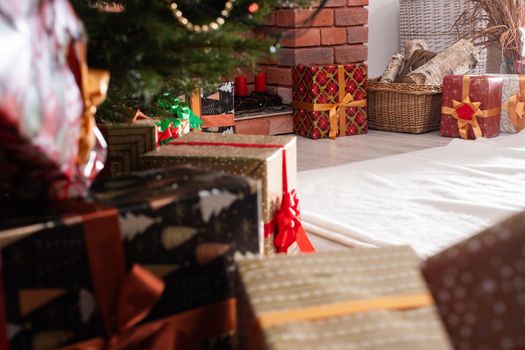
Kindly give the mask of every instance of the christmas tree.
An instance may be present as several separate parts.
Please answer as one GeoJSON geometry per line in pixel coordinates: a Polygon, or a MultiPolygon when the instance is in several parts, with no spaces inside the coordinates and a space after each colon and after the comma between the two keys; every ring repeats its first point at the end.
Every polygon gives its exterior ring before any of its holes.
{"type": "MultiPolygon", "coordinates": [[[[111,82],[106,103],[99,109],[98,118],[109,121],[121,121],[129,119],[135,109],[140,108],[147,110],[155,96],[161,92],[187,93],[197,86],[203,87],[221,81],[239,67],[255,67],[260,59],[276,51],[276,38],[263,34],[260,25],[268,14],[283,1],[271,0],[257,2],[244,0],[180,0],[174,1],[152,0],[91,1],[82,0],[71,0],[77,12],[84,22],[88,35],[88,62],[91,67],[107,69],[111,72],[111,82]]],[[[294,6],[307,6],[311,1],[306,0],[286,1],[294,6]]]]}

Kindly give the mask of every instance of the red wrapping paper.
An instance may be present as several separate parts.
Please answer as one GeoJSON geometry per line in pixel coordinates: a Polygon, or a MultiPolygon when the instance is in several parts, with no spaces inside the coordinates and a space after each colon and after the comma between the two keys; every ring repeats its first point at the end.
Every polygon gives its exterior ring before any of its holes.
{"type": "MultiPolygon", "coordinates": [[[[338,65],[314,65],[310,66],[302,65],[295,66],[292,71],[294,104],[300,103],[317,104],[336,104],[341,102],[340,92],[341,88],[344,93],[353,96],[352,101],[359,101],[366,100],[367,76],[367,64],[348,64],[343,66],[344,70],[344,86],[339,86],[338,65]]],[[[294,133],[314,139],[330,137],[331,124],[329,111],[310,111],[306,109],[296,107],[294,114],[294,133]]],[[[348,136],[368,133],[368,123],[366,106],[361,107],[344,107],[346,130],[339,130],[339,136],[348,136]]]]}
{"type": "MultiPolygon", "coordinates": [[[[479,109],[482,111],[489,111],[493,112],[501,107],[502,85],[502,79],[495,76],[469,76],[468,95],[473,103],[480,103],[479,109]]],[[[464,93],[464,75],[449,75],[444,78],[443,83],[443,92],[442,103],[443,109],[449,108],[453,108],[454,101],[462,102],[465,98],[464,93]]],[[[501,113],[488,113],[494,115],[486,117],[476,117],[477,122],[481,130],[482,136],[488,138],[499,136],[500,132],[501,113]]],[[[458,120],[449,114],[442,113],[440,131],[442,136],[458,138],[461,137],[458,120]]],[[[472,126],[468,126],[467,139],[477,139],[472,126]]]]}

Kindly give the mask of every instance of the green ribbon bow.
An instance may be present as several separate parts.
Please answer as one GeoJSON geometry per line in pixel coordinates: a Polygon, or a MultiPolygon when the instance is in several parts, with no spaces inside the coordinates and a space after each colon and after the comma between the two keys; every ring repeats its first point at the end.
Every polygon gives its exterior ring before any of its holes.
{"type": "Polygon", "coordinates": [[[161,119],[157,124],[163,133],[168,128],[172,126],[177,127],[181,125],[181,121],[188,120],[191,129],[201,130],[201,126],[203,122],[199,116],[192,112],[188,106],[182,104],[180,100],[172,95],[170,92],[165,92],[157,99],[157,106],[171,116],[161,119]]]}

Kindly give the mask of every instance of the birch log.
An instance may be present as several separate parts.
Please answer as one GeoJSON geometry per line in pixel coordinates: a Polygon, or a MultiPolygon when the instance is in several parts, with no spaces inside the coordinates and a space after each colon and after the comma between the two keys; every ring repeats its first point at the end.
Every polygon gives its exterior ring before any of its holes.
{"type": "Polygon", "coordinates": [[[404,56],[402,54],[398,53],[393,55],[386,68],[380,80],[381,83],[390,83],[394,82],[398,73],[401,69],[403,65],[404,60],[404,56]]]}
{"type": "Polygon", "coordinates": [[[404,78],[415,70],[427,63],[434,58],[436,54],[430,51],[425,50],[421,49],[415,50],[410,59],[405,60],[403,68],[398,75],[395,82],[402,82],[404,78]]]}
{"type": "Polygon", "coordinates": [[[415,70],[404,78],[402,82],[431,85],[442,85],[443,77],[448,74],[464,74],[477,65],[478,61],[477,50],[473,43],[464,39],[463,38],[445,50],[439,53],[429,62],[415,70]]]}
{"type": "Polygon", "coordinates": [[[406,41],[404,46],[405,52],[405,58],[408,62],[416,50],[429,50],[428,44],[424,40],[420,39],[414,39],[412,40],[406,41]]]}

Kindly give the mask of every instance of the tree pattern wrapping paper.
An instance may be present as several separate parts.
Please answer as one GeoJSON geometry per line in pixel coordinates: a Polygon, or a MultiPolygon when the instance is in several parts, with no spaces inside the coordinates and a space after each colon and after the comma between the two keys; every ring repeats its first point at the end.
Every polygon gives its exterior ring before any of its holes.
{"type": "MultiPolygon", "coordinates": [[[[301,102],[315,104],[335,104],[340,102],[339,90],[338,65],[299,65],[292,68],[293,96],[294,103],[301,102]]],[[[305,109],[295,108],[294,117],[294,133],[314,139],[327,138],[330,132],[330,124],[329,111],[309,111],[305,109]]],[[[366,100],[367,94],[367,64],[348,64],[344,66],[344,92],[353,95],[353,101],[366,100]]],[[[368,132],[367,107],[347,107],[345,110],[347,130],[345,136],[364,134],[368,132]]]]}
{"type": "MultiPolygon", "coordinates": [[[[256,182],[246,178],[215,173],[192,168],[171,168],[160,171],[143,172],[96,182],[91,192],[92,202],[80,200],[49,205],[44,208],[33,204],[16,205],[12,200],[9,207],[0,213],[1,275],[5,280],[0,295],[4,296],[11,346],[11,350],[49,350],[68,344],[105,335],[97,302],[86,236],[96,233],[86,227],[86,218],[96,213],[103,213],[116,207],[126,269],[138,264],[164,281],[164,292],[143,323],[151,322],[184,312],[216,304],[235,297],[234,255],[257,255],[261,249],[259,243],[260,227],[259,188],[256,182]]],[[[221,320],[222,315],[208,315],[206,324],[221,320]]],[[[98,225],[94,229],[108,235],[106,226],[98,225]]],[[[118,263],[106,261],[107,268],[118,263]]],[[[120,251],[116,245],[110,251],[120,251]]]]}
{"type": "Polygon", "coordinates": [[[205,89],[199,89],[192,94],[190,98],[190,104],[193,112],[200,116],[203,122],[202,130],[206,132],[221,133],[235,133],[235,123],[234,116],[235,112],[234,89],[234,82],[225,82],[214,89],[209,87],[205,89]]]}
{"type": "MultiPolygon", "coordinates": [[[[469,76],[468,96],[473,103],[482,103],[478,108],[482,111],[493,111],[501,107],[502,91],[502,78],[498,76],[469,76]]],[[[463,96],[464,86],[464,75],[447,75],[443,80],[443,91],[442,104],[443,108],[453,108],[454,101],[462,102],[466,96],[463,96]]],[[[492,116],[486,117],[476,117],[482,133],[482,137],[490,138],[500,136],[501,113],[496,113],[492,116]]],[[[440,130],[441,136],[458,138],[461,137],[457,119],[448,114],[442,113],[441,119],[440,130]]],[[[477,139],[471,126],[468,126],[467,139],[477,139]]]]}
{"type": "Polygon", "coordinates": [[[524,234],[525,224],[525,212],[514,216],[428,259],[422,265],[422,272],[436,303],[443,323],[455,348],[462,350],[525,349],[525,238],[524,234]]]}
{"type": "MultiPolygon", "coordinates": [[[[222,171],[233,174],[247,176],[260,181],[262,186],[261,200],[262,204],[262,221],[266,224],[272,222],[281,204],[283,192],[283,154],[281,148],[238,147],[219,145],[213,145],[213,143],[248,144],[261,144],[282,146],[286,153],[286,159],[288,187],[290,191],[296,188],[297,164],[297,145],[295,136],[269,136],[247,135],[235,135],[208,133],[190,133],[185,136],[142,156],[141,162],[143,169],[153,169],[176,165],[189,165],[209,170],[222,171]],[[203,142],[212,144],[205,146],[198,146],[190,144],[203,142]],[[183,143],[181,146],[176,143],[183,143]]],[[[273,235],[264,238],[264,254],[273,254],[275,251],[273,235]]]]}

